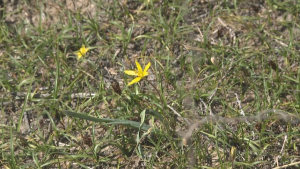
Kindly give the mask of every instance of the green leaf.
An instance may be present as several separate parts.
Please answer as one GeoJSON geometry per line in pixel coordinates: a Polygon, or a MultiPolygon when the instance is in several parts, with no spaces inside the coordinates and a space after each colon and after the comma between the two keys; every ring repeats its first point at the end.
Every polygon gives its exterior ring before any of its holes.
{"type": "Polygon", "coordinates": [[[140,145],[140,139],[139,134],[140,136],[140,131],[142,127],[144,124],[145,119],[145,115],[146,109],[142,111],[140,115],[141,119],[140,127],[137,135],[136,142],[137,140],[137,145],[138,155],[142,158],[143,158],[142,147],[140,145]]]}
{"type": "Polygon", "coordinates": [[[281,75],[284,77],[298,84],[300,82],[298,80],[285,75],[281,75]]]}
{"type": "MultiPolygon", "coordinates": [[[[100,118],[96,118],[85,114],[69,111],[65,110],[61,111],[69,116],[78,118],[87,120],[101,123],[114,124],[120,125],[124,125],[135,128],[135,129],[139,129],[141,124],[141,123],[133,121],[127,120],[118,119],[100,118]]],[[[151,127],[148,125],[144,124],[141,128],[141,130],[147,131],[151,127]]]]}
{"type": "Polygon", "coordinates": [[[162,122],[163,122],[164,118],[161,114],[156,111],[151,109],[147,109],[146,112],[146,114],[148,114],[157,118],[162,122]]]}

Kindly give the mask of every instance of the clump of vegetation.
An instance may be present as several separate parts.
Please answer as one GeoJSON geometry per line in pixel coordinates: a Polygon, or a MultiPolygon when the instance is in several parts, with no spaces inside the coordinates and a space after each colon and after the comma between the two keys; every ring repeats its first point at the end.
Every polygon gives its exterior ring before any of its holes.
{"type": "Polygon", "coordinates": [[[299,17],[300,7],[296,1],[221,1],[211,2],[199,0],[187,1],[159,1],[155,0],[119,1],[88,0],[44,2],[27,0],[28,1],[0,1],[0,94],[1,112],[0,167],[5,168],[252,168],[277,168],[300,167],[299,147],[300,96],[299,17]]]}

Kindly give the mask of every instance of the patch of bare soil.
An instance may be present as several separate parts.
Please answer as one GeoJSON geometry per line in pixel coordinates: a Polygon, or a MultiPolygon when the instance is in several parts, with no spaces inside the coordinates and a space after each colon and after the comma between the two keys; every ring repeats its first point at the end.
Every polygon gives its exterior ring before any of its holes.
{"type": "Polygon", "coordinates": [[[4,7],[5,11],[5,22],[15,24],[19,22],[23,22],[36,27],[41,26],[47,28],[54,25],[58,24],[67,24],[69,18],[68,13],[74,15],[78,13],[92,17],[95,17],[97,8],[96,4],[90,0],[80,0],[76,1],[68,0],[46,1],[39,1],[31,0],[27,1],[13,0],[3,0],[2,3],[4,7]]]}

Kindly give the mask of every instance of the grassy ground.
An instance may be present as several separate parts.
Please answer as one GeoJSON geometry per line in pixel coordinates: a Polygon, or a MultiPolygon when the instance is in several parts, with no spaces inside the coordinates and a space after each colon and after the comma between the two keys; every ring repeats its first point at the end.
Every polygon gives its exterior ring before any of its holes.
{"type": "Polygon", "coordinates": [[[1,149],[0,164],[1,168],[298,168],[300,164],[299,112],[300,108],[300,69],[299,65],[300,35],[300,6],[296,0],[274,1],[184,1],[177,0],[169,1],[140,0],[136,1],[120,1],[89,0],[73,2],[68,0],[54,2],[26,0],[22,1],[0,1],[1,8],[0,41],[0,92],[1,100],[0,145],[1,149]],[[126,85],[136,77],[125,75],[124,70],[136,70],[135,60],[139,62],[143,68],[147,63],[151,63],[149,74],[138,83],[126,85]],[[76,53],[84,45],[89,48],[85,56],[78,60],[76,53]]]}

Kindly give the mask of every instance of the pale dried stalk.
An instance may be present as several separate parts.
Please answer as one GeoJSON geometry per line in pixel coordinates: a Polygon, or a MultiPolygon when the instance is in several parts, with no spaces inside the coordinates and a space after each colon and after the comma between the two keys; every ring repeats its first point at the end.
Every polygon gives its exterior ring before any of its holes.
{"type": "Polygon", "coordinates": [[[220,123],[218,122],[225,123],[236,123],[254,121],[262,121],[272,117],[275,117],[284,121],[293,123],[300,122],[300,117],[297,116],[281,110],[273,109],[269,109],[259,113],[258,115],[250,116],[244,116],[232,118],[226,118],[216,115],[211,114],[198,121],[196,121],[189,126],[189,128],[182,137],[184,142],[187,142],[191,137],[193,132],[197,127],[206,123],[220,123]]]}

